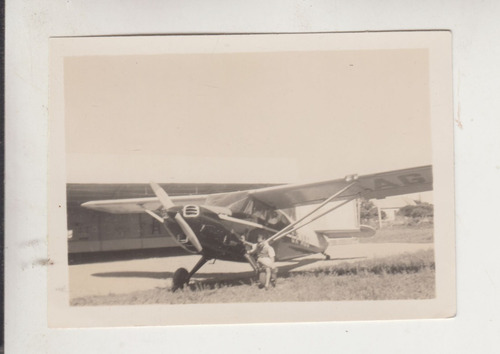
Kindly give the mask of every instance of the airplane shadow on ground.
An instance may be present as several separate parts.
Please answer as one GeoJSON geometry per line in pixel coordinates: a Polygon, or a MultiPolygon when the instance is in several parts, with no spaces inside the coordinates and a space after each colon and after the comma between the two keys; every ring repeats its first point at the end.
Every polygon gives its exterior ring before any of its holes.
{"type": "MultiPolygon", "coordinates": [[[[254,271],[249,272],[231,273],[215,273],[199,276],[194,275],[189,285],[191,290],[206,289],[214,289],[223,286],[233,286],[250,285],[256,283],[258,280],[254,271]],[[198,280],[198,278],[202,278],[202,277],[210,279],[198,280]]],[[[296,262],[296,263],[284,266],[278,266],[278,282],[280,278],[288,278],[294,275],[305,274],[315,274],[323,269],[320,263],[326,260],[310,259],[305,259],[296,262]],[[291,272],[297,268],[308,265],[314,263],[318,263],[318,269],[307,269],[291,272]]],[[[367,257],[351,257],[345,258],[330,259],[330,261],[335,260],[344,260],[363,259],[367,257]]]]}
{"type": "Polygon", "coordinates": [[[121,271],[117,272],[95,273],[90,275],[97,277],[118,278],[138,278],[161,279],[165,279],[173,277],[174,272],[155,272],[133,271],[121,271]]]}
{"type": "MultiPolygon", "coordinates": [[[[202,272],[194,274],[189,285],[192,291],[201,288],[207,288],[212,289],[222,286],[229,286],[248,285],[253,284],[256,280],[256,273],[250,270],[248,271],[233,273],[204,273],[202,272]]],[[[344,258],[335,258],[328,261],[315,259],[303,259],[288,265],[278,266],[278,278],[287,278],[295,274],[315,273],[320,271],[323,262],[340,261],[345,261],[357,259],[363,259],[367,257],[348,257],[344,258]],[[318,263],[318,270],[314,269],[309,269],[298,271],[291,273],[294,269],[311,264],[318,263]]],[[[174,272],[130,271],[120,271],[116,272],[95,273],[91,275],[97,277],[122,278],[138,278],[161,279],[168,279],[173,277],[174,272]]]]}
{"type": "Polygon", "coordinates": [[[110,251],[83,253],[74,253],[68,254],[68,264],[73,265],[97,263],[104,263],[120,261],[125,261],[141,259],[156,258],[160,258],[172,256],[187,256],[191,255],[181,248],[179,247],[170,247],[166,248],[158,248],[152,249],[132,250],[110,251]]]}

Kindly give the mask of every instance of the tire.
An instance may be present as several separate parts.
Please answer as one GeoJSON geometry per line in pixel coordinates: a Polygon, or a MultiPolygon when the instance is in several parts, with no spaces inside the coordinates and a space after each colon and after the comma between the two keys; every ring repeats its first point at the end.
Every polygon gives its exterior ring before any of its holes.
{"type": "Polygon", "coordinates": [[[189,279],[189,272],[184,268],[180,268],[175,271],[175,272],[173,276],[172,285],[172,291],[175,291],[180,288],[182,289],[189,279]]]}

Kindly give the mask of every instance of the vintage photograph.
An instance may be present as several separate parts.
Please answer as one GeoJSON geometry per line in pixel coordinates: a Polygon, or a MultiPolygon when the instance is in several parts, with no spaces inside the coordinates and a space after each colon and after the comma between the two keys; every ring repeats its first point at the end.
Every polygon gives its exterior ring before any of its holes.
{"type": "Polygon", "coordinates": [[[51,184],[50,256],[55,261],[49,275],[49,313],[55,326],[178,324],[446,317],[455,315],[452,144],[452,125],[450,39],[446,32],[394,33],[173,36],[52,39],[51,48],[51,184]],[[96,313],[111,314],[118,308],[143,314],[146,320],[100,318],[96,313]],[[202,305],[201,315],[181,315],[192,305],[202,305]],[[151,311],[166,311],[168,318],[146,318],[151,311]],[[238,310],[231,314],[220,314],[236,305],[238,310]]]}

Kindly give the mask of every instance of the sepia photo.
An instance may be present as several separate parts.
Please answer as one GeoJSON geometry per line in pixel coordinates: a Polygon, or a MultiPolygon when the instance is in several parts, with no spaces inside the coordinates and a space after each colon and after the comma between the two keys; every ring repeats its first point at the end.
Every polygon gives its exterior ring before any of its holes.
{"type": "Polygon", "coordinates": [[[454,198],[451,72],[451,37],[447,31],[425,32],[288,34],[51,38],[49,178],[49,257],[53,264],[49,270],[49,326],[72,327],[393,319],[452,317],[455,313],[454,198]]]}

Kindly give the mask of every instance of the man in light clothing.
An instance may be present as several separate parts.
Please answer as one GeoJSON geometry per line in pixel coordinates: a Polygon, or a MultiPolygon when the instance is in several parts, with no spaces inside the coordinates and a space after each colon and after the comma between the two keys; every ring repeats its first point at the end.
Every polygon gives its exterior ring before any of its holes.
{"type": "Polygon", "coordinates": [[[276,269],[274,264],[275,254],[273,247],[268,244],[263,235],[258,235],[257,239],[258,243],[254,245],[249,253],[257,255],[257,262],[259,266],[265,269],[266,275],[266,279],[264,287],[268,289],[271,282],[275,286],[275,281],[276,269]]]}

